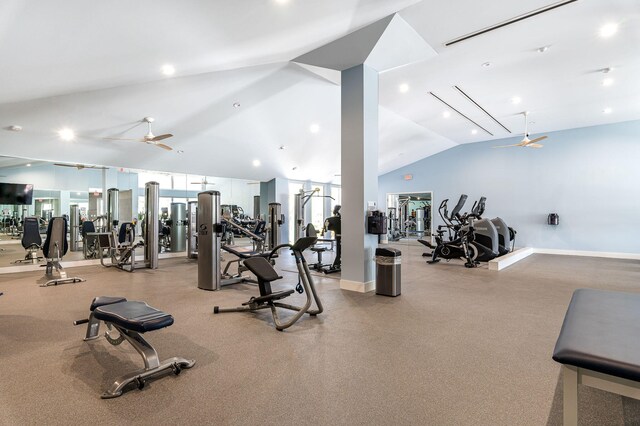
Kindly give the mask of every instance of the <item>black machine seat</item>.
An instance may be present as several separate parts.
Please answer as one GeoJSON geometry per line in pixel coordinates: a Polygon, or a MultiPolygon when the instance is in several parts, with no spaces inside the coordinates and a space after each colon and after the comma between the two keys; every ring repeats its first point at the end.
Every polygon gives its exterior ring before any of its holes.
{"type": "Polygon", "coordinates": [[[640,333],[640,294],[586,289],[578,289],[574,293],[568,308],[553,354],[553,359],[560,363],[634,381],[640,381],[640,341],[636,338],[640,333]]]}
{"type": "Polygon", "coordinates": [[[171,315],[151,307],[144,302],[134,301],[127,301],[100,306],[93,311],[94,318],[110,323],[127,330],[143,333],[167,327],[173,324],[174,320],[171,315]]]}
{"type": "Polygon", "coordinates": [[[274,281],[282,278],[267,260],[263,257],[250,257],[245,260],[244,264],[251,272],[257,276],[259,280],[266,282],[274,281]]]}
{"type": "Polygon", "coordinates": [[[90,307],[90,311],[94,311],[97,307],[118,303],[125,302],[128,300],[122,297],[100,296],[93,299],[90,307]]]}
{"type": "Polygon", "coordinates": [[[23,233],[21,241],[22,246],[26,249],[33,247],[41,248],[42,244],[42,241],[39,230],[39,226],[38,219],[34,217],[25,217],[23,225],[23,233]]]}
{"type": "Polygon", "coordinates": [[[275,292],[264,296],[254,297],[247,302],[246,302],[241,305],[245,306],[253,304],[259,304],[271,301],[279,300],[287,297],[294,293],[293,289],[287,290],[275,292]]]}
{"type": "MultiPolygon", "coordinates": [[[[250,251],[238,250],[235,248],[225,245],[221,245],[222,249],[244,260],[254,257],[258,257],[269,258],[271,254],[268,252],[262,253],[251,250],[250,251]]],[[[272,256],[275,257],[277,256],[272,256]]]]}

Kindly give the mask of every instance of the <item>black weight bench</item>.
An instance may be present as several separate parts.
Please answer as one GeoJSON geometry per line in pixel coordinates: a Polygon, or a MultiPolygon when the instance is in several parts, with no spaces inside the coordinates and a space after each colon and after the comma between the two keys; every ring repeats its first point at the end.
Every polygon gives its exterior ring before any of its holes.
{"type": "Polygon", "coordinates": [[[574,293],[568,308],[553,354],[553,359],[562,365],[563,385],[563,413],[565,426],[578,424],[578,385],[581,384],[636,399],[640,399],[640,342],[637,338],[640,334],[640,294],[584,289],[578,289],[574,293]]]}
{"type": "Polygon", "coordinates": [[[145,369],[122,376],[117,379],[108,391],[102,394],[101,398],[112,398],[120,396],[127,385],[134,382],[140,390],[144,387],[146,378],[158,375],[168,370],[172,370],[177,376],[183,368],[191,368],[196,361],[175,357],[160,362],[156,350],[142,337],[141,333],[157,330],[171,326],[175,320],[171,315],[149,306],[145,302],[129,301],[125,298],[104,296],[93,299],[90,308],[91,313],[88,319],[75,321],[74,325],[88,323],[85,341],[97,339],[101,320],[104,322],[108,330],[105,334],[106,340],[113,345],[118,345],[126,339],[142,357],[145,365],[145,369]],[[119,336],[112,335],[114,329],[118,331],[119,336]]]}

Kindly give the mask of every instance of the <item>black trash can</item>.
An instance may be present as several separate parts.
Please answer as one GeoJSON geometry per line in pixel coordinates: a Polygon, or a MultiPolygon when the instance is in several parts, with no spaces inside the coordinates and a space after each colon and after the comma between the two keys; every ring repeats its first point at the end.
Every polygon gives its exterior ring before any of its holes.
{"type": "Polygon", "coordinates": [[[376,294],[395,297],[401,294],[401,251],[393,248],[377,248],[375,253],[376,257],[376,294]]]}

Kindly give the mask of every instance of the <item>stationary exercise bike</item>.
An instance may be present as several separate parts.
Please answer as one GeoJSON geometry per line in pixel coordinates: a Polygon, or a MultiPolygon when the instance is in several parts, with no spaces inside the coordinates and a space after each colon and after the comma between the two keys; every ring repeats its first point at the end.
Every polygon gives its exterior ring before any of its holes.
{"type": "Polygon", "coordinates": [[[436,240],[436,244],[435,248],[430,242],[421,239],[417,240],[422,244],[434,250],[432,253],[426,253],[422,256],[431,256],[431,260],[426,263],[433,264],[437,263],[442,259],[448,260],[461,258],[466,261],[464,267],[471,268],[475,267],[480,263],[476,260],[479,256],[479,250],[485,250],[484,246],[474,243],[475,239],[475,229],[473,225],[473,221],[476,216],[473,212],[465,215],[460,215],[460,211],[466,202],[467,196],[463,194],[454,208],[449,215],[447,207],[448,199],[443,200],[439,208],[439,213],[445,224],[438,226],[435,236],[436,240]],[[444,239],[444,232],[448,232],[449,241],[444,239]],[[458,226],[453,223],[454,220],[458,222],[458,226]]]}

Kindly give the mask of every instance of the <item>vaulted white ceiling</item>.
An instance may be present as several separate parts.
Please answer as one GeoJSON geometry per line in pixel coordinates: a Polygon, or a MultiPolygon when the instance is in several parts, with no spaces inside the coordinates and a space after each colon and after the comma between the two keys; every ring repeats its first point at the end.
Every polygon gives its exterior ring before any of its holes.
{"type": "Polygon", "coordinates": [[[397,11],[438,54],[435,58],[383,73],[380,78],[380,173],[386,172],[458,144],[519,135],[524,129],[520,111],[529,110],[532,133],[621,121],[640,119],[640,12],[637,0],[581,0],[445,48],[445,42],[550,4],[549,0],[436,1],[342,0],[290,0],[196,1],[142,0],[134,2],[119,0],[109,2],[6,0],[0,3],[0,126],[22,125],[23,132],[0,131],[0,154],[50,160],[266,180],[275,177],[329,181],[340,173],[340,87],[335,83],[288,61],[397,11]],[[170,132],[176,136],[165,141],[175,148],[171,153],[148,145],[131,142],[105,141],[104,137],[140,137],[147,131],[139,121],[144,116],[154,116],[154,134],[170,132]],[[442,116],[448,108],[428,93],[432,92],[491,133],[470,134],[475,125],[453,111],[449,119],[442,116]],[[598,28],[611,21],[619,24],[618,33],[607,39],[598,36],[598,28]],[[509,133],[453,88],[458,86],[513,133],[509,133]],[[60,142],[55,132],[66,125],[79,135],[74,142],[60,142]],[[164,62],[175,65],[176,75],[168,79],[159,72],[164,62]],[[615,67],[606,77],[615,79],[611,86],[603,87],[604,67],[615,67]],[[319,126],[317,134],[308,131],[312,123],[319,126]],[[523,100],[516,106],[510,100],[516,95],[523,100]],[[544,54],[536,51],[541,46],[551,46],[544,54]],[[405,94],[399,91],[401,83],[409,86],[405,94]],[[254,159],[261,160],[261,167],[251,166],[254,159]],[[609,115],[601,112],[606,106],[613,110],[609,115]]]}

